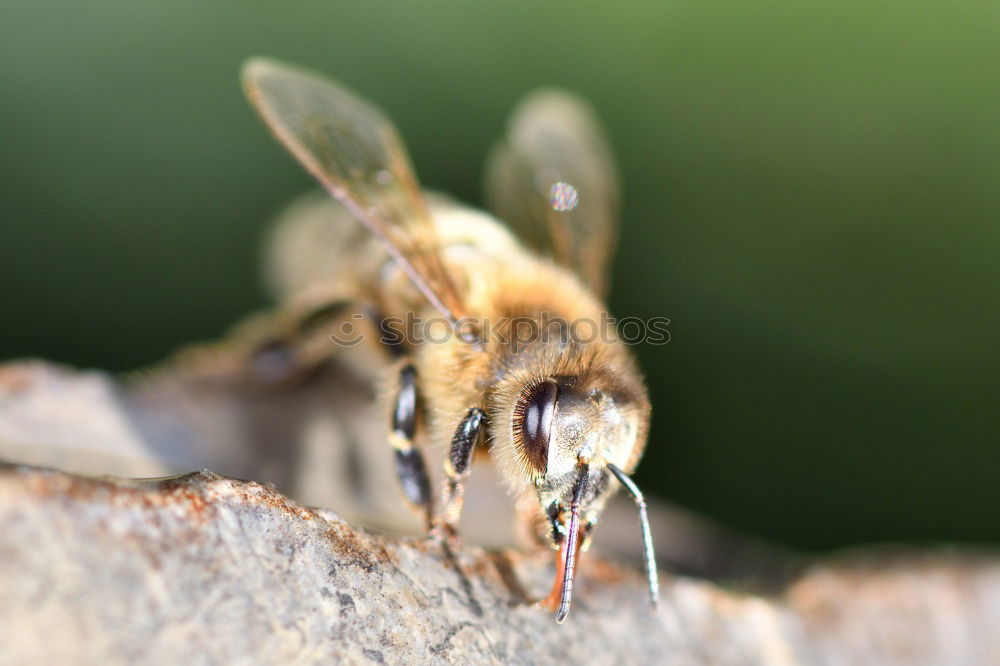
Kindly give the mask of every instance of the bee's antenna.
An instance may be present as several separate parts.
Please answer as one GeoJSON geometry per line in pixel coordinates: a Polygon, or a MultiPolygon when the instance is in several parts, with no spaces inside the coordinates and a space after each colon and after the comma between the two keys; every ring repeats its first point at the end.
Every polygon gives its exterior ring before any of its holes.
{"type": "Polygon", "coordinates": [[[581,500],[589,474],[589,465],[583,464],[572,495],[571,511],[564,557],[560,602],[555,617],[556,621],[561,624],[567,616],[570,609],[575,573],[579,534],[579,510],[581,500]]]}
{"type": "Polygon", "coordinates": [[[647,572],[651,608],[655,609],[658,601],[659,591],[656,561],[646,505],[643,495],[636,485],[623,471],[613,464],[608,463],[608,467],[618,480],[632,496],[638,506],[643,534],[645,563],[647,572]]]}

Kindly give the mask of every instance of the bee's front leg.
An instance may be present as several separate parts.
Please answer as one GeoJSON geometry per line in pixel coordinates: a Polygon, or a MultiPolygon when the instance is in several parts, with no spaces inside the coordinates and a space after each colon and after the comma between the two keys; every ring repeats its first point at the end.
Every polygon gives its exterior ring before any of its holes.
{"type": "Polygon", "coordinates": [[[414,441],[417,425],[418,400],[416,382],[416,372],[413,366],[407,363],[400,371],[396,396],[392,413],[392,421],[389,439],[395,451],[396,472],[405,498],[416,508],[424,513],[428,530],[432,528],[433,507],[429,480],[422,453],[416,446],[414,441]]]}
{"type": "Polygon", "coordinates": [[[468,475],[474,447],[479,437],[486,419],[485,411],[477,407],[472,407],[458,425],[452,440],[449,456],[444,463],[444,470],[446,475],[441,522],[441,526],[449,536],[453,536],[462,510],[464,494],[464,485],[468,475]]]}

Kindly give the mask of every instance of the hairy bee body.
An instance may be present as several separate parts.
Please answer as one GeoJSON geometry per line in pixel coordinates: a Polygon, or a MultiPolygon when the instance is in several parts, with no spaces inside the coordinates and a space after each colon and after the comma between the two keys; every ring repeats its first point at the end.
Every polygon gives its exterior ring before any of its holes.
{"type": "Polygon", "coordinates": [[[536,510],[521,513],[558,552],[556,583],[547,602],[561,622],[569,612],[577,554],[585,546],[608,498],[623,486],[639,504],[652,602],[657,596],[655,564],[642,495],[628,477],[645,449],[650,405],[639,371],[602,303],[617,228],[617,183],[611,155],[594,115],[582,101],[564,92],[541,91],[528,98],[513,115],[506,141],[493,149],[487,177],[494,210],[539,252],[529,250],[497,219],[421,191],[398,134],[383,113],[344,87],[315,73],[269,60],[251,60],[243,69],[247,96],[276,137],[337,202],[305,199],[288,212],[274,235],[268,280],[290,314],[278,323],[294,334],[297,359],[319,362],[370,337],[378,340],[387,374],[385,397],[397,475],[404,497],[423,513],[432,534],[455,536],[473,455],[485,446],[510,491],[536,510]],[[444,484],[439,494],[432,490],[424,453],[443,458],[444,484]]]}
{"type": "MultiPolygon", "coordinates": [[[[464,300],[469,327],[490,329],[475,331],[483,344],[471,344],[467,338],[450,334],[438,315],[381,247],[340,205],[326,197],[307,196],[290,208],[277,225],[270,244],[267,274],[276,296],[305,317],[335,301],[349,301],[351,311],[367,318],[376,313],[385,322],[416,322],[417,330],[388,332],[415,366],[418,389],[424,403],[419,438],[431,457],[445,456],[453,431],[470,405],[483,407],[491,424],[509,424],[523,388],[548,375],[575,379],[591,389],[613,390],[638,418],[629,437],[609,440],[615,444],[601,454],[625,471],[632,472],[643,452],[648,402],[632,356],[607,324],[607,309],[571,272],[522,246],[504,223],[481,211],[462,206],[442,196],[429,196],[439,253],[464,300]]],[[[485,440],[492,460],[512,494],[532,493],[546,465],[532,464],[511,429],[487,425],[485,440]]],[[[386,335],[372,320],[358,326],[366,344],[386,335]]],[[[390,372],[397,350],[381,349],[386,372],[390,372]]],[[[595,492],[594,515],[600,512],[607,495],[595,492]]],[[[603,479],[592,484],[595,490],[608,483],[603,479]]],[[[331,346],[330,353],[351,353],[331,346]]]]}

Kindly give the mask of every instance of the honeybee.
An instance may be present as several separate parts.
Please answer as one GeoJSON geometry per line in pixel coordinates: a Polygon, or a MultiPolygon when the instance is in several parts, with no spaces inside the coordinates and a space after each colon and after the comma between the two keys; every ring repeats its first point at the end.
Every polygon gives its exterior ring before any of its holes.
{"type": "Polygon", "coordinates": [[[569,612],[577,560],[610,496],[623,486],[639,506],[651,605],[658,599],[656,568],[644,498],[630,478],[646,445],[650,408],[646,389],[630,352],[613,332],[583,340],[573,334],[574,322],[604,322],[607,275],[616,235],[617,182],[611,154],[592,111],[570,94],[544,90],[529,96],[513,114],[506,139],[495,148],[488,169],[489,197],[499,218],[521,231],[530,251],[497,219],[421,191],[400,138],[382,112],[341,85],[310,71],[270,60],[252,58],[243,68],[242,79],[249,101],[278,140],[350,215],[325,214],[320,222],[330,241],[322,251],[276,237],[278,252],[287,255],[274,281],[287,302],[305,303],[298,311],[324,312],[325,283],[337,282],[340,294],[374,314],[389,361],[390,442],[403,495],[426,518],[428,530],[441,537],[454,537],[474,451],[485,448],[522,508],[522,515],[558,553],[553,591],[542,602],[561,624],[569,612]],[[445,449],[443,489],[435,500],[423,452],[445,449]],[[436,320],[445,334],[414,341],[399,322],[436,320]]]}

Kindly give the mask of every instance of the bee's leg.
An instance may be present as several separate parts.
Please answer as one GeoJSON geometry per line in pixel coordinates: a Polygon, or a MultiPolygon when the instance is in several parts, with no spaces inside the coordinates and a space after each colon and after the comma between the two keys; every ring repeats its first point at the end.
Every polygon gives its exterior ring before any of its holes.
{"type": "Polygon", "coordinates": [[[486,416],[482,409],[475,407],[469,410],[458,426],[452,440],[449,456],[444,465],[446,475],[443,508],[441,520],[443,528],[449,535],[453,535],[462,510],[464,494],[464,483],[468,476],[474,446],[480,435],[486,416]]]}
{"type": "Polygon", "coordinates": [[[227,362],[252,382],[253,387],[269,388],[293,386],[314,378],[326,368],[337,352],[337,345],[351,347],[360,341],[353,320],[358,319],[355,302],[347,299],[331,297],[330,301],[311,308],[257,314],[240,323],[228,334],[225,342],[214,346],[226,350],[226,355],[215,354],[216,365],[222,367],[227,362]],[[344,335],[345,327],[350,331],[344,335]]]}
{"type": "Polygon", "coordinates": [[[392,413],[392,421],[389,439],[395,451],[396,472],[405,498],[425,515],[428,530],[432,523],[432,499],[428,475],[421,452],[415,445],[414,441],[417,425],[417,400],[416,373],[413,365],[405,364],[400,371],[398,388],[392,413]]]}

